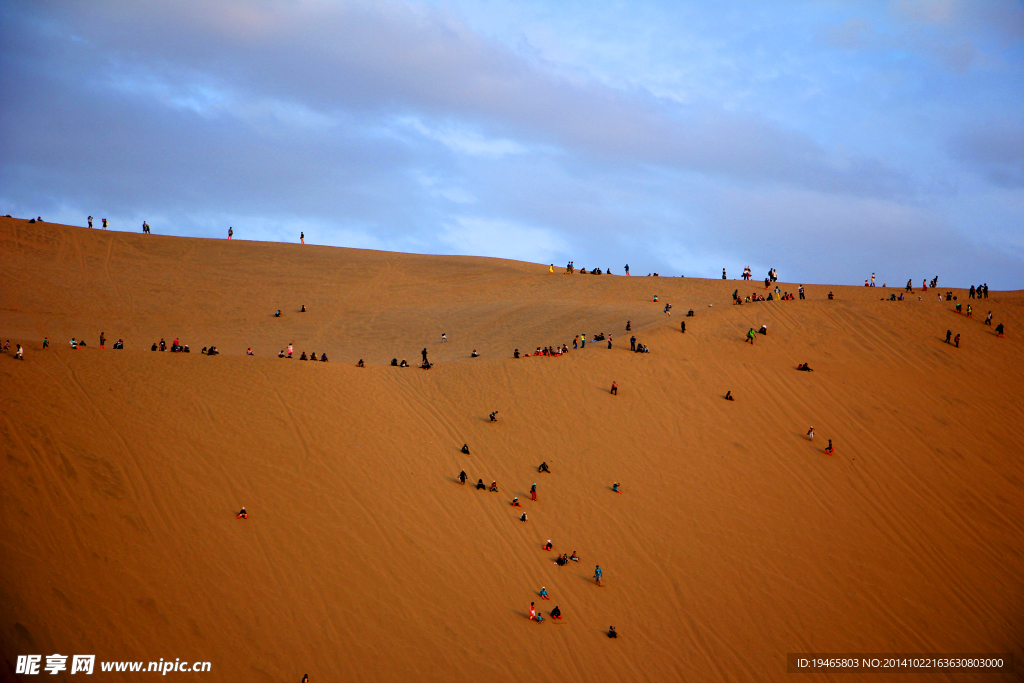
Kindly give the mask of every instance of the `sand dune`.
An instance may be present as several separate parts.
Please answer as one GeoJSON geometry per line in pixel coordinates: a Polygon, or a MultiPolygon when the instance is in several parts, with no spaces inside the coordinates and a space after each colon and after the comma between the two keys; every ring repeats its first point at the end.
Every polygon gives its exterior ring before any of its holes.
{"type": "MultiPolygon", "coordinates": [[[[1023,292],[992,292],[969,321],[929,291],[924,301],[886,302],[880,288],[807,285],[808,300],[730,306],[730,293],[758,290],[758,283],[672,278],[548,275],[546,266],[494,259],[410,255],[323,247],[146,236],[0,219],[0,337],[26,345],[26,362],[0,357],[4,401],[0,557],[3,676],[12,681],[18,654],[88,653],[102,660],[207,659],[211,673],[169,675],[207,681],[389,680],[760,681],[786,679],[786,652],[1013,652],[1021,662],[1024,549],[1022,364],[1023,292]],[[614,334],[613,350],[598,342],[562,358],[511,359],[511,354],[603,331],[614,334]],[[298,351],[328,352],[330,364],[278,359],[275,354],[293,340],[298,351]],[[564,623],[527,621],[529,602],[562,608],[564,623]],[[193,354],[152,353],[148,345],[162,337],[190,343],[193,354]],[[416,362],[425,346],[436,365],[431,371],[387,367],[392,357],[416,362]],[[550,537],[557,552],[578,552],[583,562],[560,568],[540,545],[550,537]],[[472,479],[498,480],[501,493],[480,492],[455,480],[463,467],[472,479]],[[628,353],[627,318],[651,354],[628,353]],[[1008,328],[1005,340],[981,323],[988,309],[1008,328]],[[96,349],[100,332],[125,341],[125,351],[96,349]],[[742,342],[748,327],[769,325],[753,346],[742,342]],[[961,349],[942,343],[946,328],[962,334],[961,349]],[[511,497],[523,499],[529,522],[520,524],[511,497]],[[604,569],[604,588],[591,580],[595,563],[604,569]],[[212,359],[197,352],[212,343],[223,353],[212,359]],[[71,351],[70,337],[87,338],[88,348],[71,351]],[[830,437],[838,448],[833,458],[821,452],[830,437]],[[525,500],[537,481],[539,501],[525,500]]],[[[1013,675],[938,675],[928,680],[1014,680],[1013,675]]],[[[136,680],[141,674],[95,674],[105,680],[136,680]]],[[[859,680],[861,675],[819,675],[815,680],[859,680]]]]}

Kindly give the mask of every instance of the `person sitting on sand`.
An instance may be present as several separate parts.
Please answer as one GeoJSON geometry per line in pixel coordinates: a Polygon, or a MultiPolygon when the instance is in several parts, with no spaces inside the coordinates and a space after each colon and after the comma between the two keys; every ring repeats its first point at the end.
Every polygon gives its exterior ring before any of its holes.
{"type": "Polygon", "coordinates": [[[482,478],[477,480],[479,481],[478,482],[475,489],[479,490],[486,490],[486,486],[483,482],[482,478]]]}
{"type": "Polygon", "coordinates": [[[811,372],[814,369],[811,369],[807,363],[802,363],[804,364],[798,365],[798,370],[811,372]]]}
{"type": "Polygon", "coordinates": [[[356,366],[361,368],[366,366],[365,365],[363,359],[359,359],[359,360],[356,365],[356,366]]]}
{"type": "Polygon", "coordinates": [[[515,359],[519,359],[520,357],[520,353],[518,349],[515,349],[514,352],[513,356],[515,359]]]}
{"type": "Polygon", "coordinates": [[[306,308],[305,305],[302,305],[300,311],[301,312],[306,312],[306,308]]]}
{"type": "Polygon", "coordinates": [[[119,338],[117,342],[114,344],[113,348],[123,350],[124,346],[123,345],[123,340],[119,338]]]}
{"type": "Polygon", "coordinates": [[[474,349],[471,354],[471,357],[479,357],[480,354],[478,353],[476,349],[474,349]]]}
{"type": "Polygon", "coordinates": [[[396,367],[398,366],[398,362],[397,358],[393,358],[391,362],[391,366],[396,367]]]}
{"type": "Polygon", "coordinates": [[[550,611],[550,616],[554,619],[560,620],[562,618],[560,609],[557,605],[550,611]]]}
{"type": "Polygon", "coordinates": [[[468,444],[464,444],[461,450],[462,454],[470,454],[470,452],[468,448],[468,444]]]}
{"type": "Polygon", "coordinates": [[[308,360],[308,358],[305,352],[303,351],[301,354],[299,359],[304,361],[308,360]]]}
{"type": "Polygon", "coordinates": [[[543,472],[550,473],[550,471],[546,462],[542,462],[540,466],[538,468],[538,472],[543,472]]]}
{"type": "Polygon", "coordinates": [[[185,344],[182,348],[182,352],[186,353],[190,353],[190,350],[189,345],[185,344]]]}
{"type": "Polygon", "coordinates": [[[165,352],[167,348],[165,340],[162,337],[159,343],[159,349],[161,352],[165,352]]]}
{"type": "Polygon", "coordinates": [[[498,412],[497,410],[490,413],[489,418],[490,422],[496,422],[497,420],[496,416],[498,412]]]}
{"type": "Polygon", "coordinates": [[[463,470],[462,470],[459,475],[460,484],[464,486],[468,477],[467,473],[463,470]]]}
{"type": "Polygon", "coordinates": [[[496,483],[496,480],[492,480],[492,483],[489,489],[490,492],[498,492],[498,487],[496,483]]]}
{"type": "Polygon", "coordinates": [[[211,356],[219,354],[219,352],[215,346],[211,346],[207,352],[207,356],[211,356]]]}
{"type": "Polygon", "coordinates": [[[812,425],[807,432],[807,436],[810,441],[813,441],[814,437],[814,428],[812,425]]]}
{"type": "Polygon", "coordinates": [[[832,291],[829,291],[828,295],[828,299],[831,300],[835,299],[834,298],[832,291]]]}
{"type": "Polygon", "coordinates": [[[727,394],[725,396],[725,400],[731,401],[735,400],[731,394],[731,390],[727,390],[727,394]]]}
{"type": "Polygon", "coordinates": [[[427,370],[431,369],[432,365],[429,361],[425,360],[421,364],[420,368],[426,370],[427,370]]]}
{"type": "Polygon", "coordinates": [[[516,507],[522,507],[519,501],[518,497],[514,497],[511,503],[511,506],[516,507]]]}
{"type": "Polygon", "coordinates": [[[617,638],[617,633],[614,626],[610,626],[607,634],[609,638],[617,638]]]}
{"type": "Polygon", "coordinates": [[[279,309],[275,312],[274,317],[281,317],[281,312],[279,309]]]}
{"type": "Polygon", "coordinates": [[[614,482],[612,486],[612,488],[613,492],[617,493],[621,493],[620,486],[619,482],[614,482]]]}
{"type": "Polygon", "coordinates": [[[279,353],[279,358],[285,358],[285,351],[283,348],[279,353]]]}
{"type": "Polygon", "coordinates": [[[248,347],[246,353],[246,355],[252,356],[254,354],[251,348],[252,347],[248,347]]]}
{"type": "Polygon", "coordinates": [[[572,555],[568,558],[568,560],[576,562],[580,562],[580,558],[578,556],[577,551],[573,551],[572,555]]]}
{"type": "Polygon", "coordinates": [[[247,513],[245,507],[243,506],[238,514],[237,513],[236,519],[247,519],[247,513]]]}
{"type": "Polygon", "coordinates": [[[526,513],[524,512],[521,516],[519,521],[523,522],[527,522],[528,521],[528,517],[526,513]]]}
{"type": "Polygon", "coordinates": [[[539,590],[539,595],[540,599],[541,599],[547,600],[551,598],[546,590],[546,587],[542,587],[540,591],[539,590]]]}
{"type": "MultiPolygon", "coordinates": [[[[204,346],[201,350],[201,354],[206,355],[207,353],[207,347],[204,346]]],[[[155,348],[152,350],[156,350],[155,348]]]]}
{"type": "MultiPolygon", "coordinates": [[[[322,353],[320,359],[321,362],[328,362],[328,357],[327,359],[326,353],[322,353]]],[[[364,367],[362,366],[361,366],[359,367],[364,367]]]]}
{"type": "Polygon", "coordinates": [[[314,361],[318,361],[318,359],[317,355],[314,350],[314,352],[311,353],[311,357],[310,360],[314,361]]]}
{"type": "Polygon", "coordinates": [[[403,368],[407,367],[411,367],[410,366],[406,360],[404,358],[399,365],[399,367],[403,367],[403,368]]]}
{"type": "Polygon", "coordinates": [[[766,335],[767,333],[767,327],[764,323],[758,331],[759,334],[766,335]]]}
{"type": "Polygon", "coordinates": [[[535,620],[538,624],[543,622],[544,618],[541,614],[537,614],[535,620]]]}
{"type": "Polygon", "coordinates": [[[552,539],[548,539],[546,543],[542,546],[545,551],[551,551],[553,548],[553,544],[551,540],[552,539]]]}
{"type": "Polygon", "coordinates": [[[825,449],[825,453],[829,455],[833,455],[834,451],[834,449],[833,444],[831,439],[829,439],[828,444],[828,445],[825,449]]]}

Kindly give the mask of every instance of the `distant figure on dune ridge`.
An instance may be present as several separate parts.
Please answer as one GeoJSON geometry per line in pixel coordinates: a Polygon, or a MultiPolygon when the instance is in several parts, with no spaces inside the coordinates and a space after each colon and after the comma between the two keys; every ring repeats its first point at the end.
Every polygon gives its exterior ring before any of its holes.
{"type": "Polygon", "coordinates": [[[300,244],[304,245],[304,232],[300,232],[300,244]]]}
{"type": "Polygon", "coordinates": [[[829,455],[833,455],[834,453],[834,447],[831,439],[828,440],[828,445],[825,449],[825,453],[829,455]]]}
{"type": "Polygon", "coordinates": [[[731,394],[731,390],[727,390],[727,393],[724,398],[729,401],[734,401],[734,399],[732,395],[731,394]]]}
{"type": "Polygon", "coordinates": [[[87,220],[88,220],[88,228],[92,229],[93,227],[93,217],[90,215],[87,220]]]}
{"type": "Polygon", "coordinates": [[[102,221],[102,229],[106,230],[108,226],[108,220],[105,218],[103,218],[102,221]]]}
{"type": "Polygon", "coordinates": [[[246,508],[243,506],[238,514],[237,513],[236,519],[247,519],[247,515],[246,508]]]}
{"type": "Polygon", "coordinates": [[[549,268],[549,274],[553,274],[554,273],[553,264],[551,264],[549,268]]]}
{"type": "Polygon", "coordinates": [[[460,484],[464,486],[466,482],[468,477],[467,473],[463,470],[462,470],[459,475],[460,484]]]}
{"type": "Polygon", "coordinates": [[[807,432],[807,436],[809,440],[813,441],[814,437],[814,428],[812,425],[807,432]]]}
{"type": "Polygon", "coordinates": [[[228,239],[231,240],[233,239],[233,228],[231,227],[229,227],[228,235],[228,239]]]}

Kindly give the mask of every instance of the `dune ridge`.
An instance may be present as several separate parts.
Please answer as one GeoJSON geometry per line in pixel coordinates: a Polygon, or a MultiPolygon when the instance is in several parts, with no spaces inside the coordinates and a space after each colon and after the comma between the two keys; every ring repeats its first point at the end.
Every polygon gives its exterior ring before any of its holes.
{"type": "MultiPolygon", "coordinates": [[[[0,356],[3,391],[0,607],[5,678],[11,681],[18,654],[96,654],[98,660],[211,660],[210,674],[169,674],[211,681],[386,680],[782,680],[788,652],[1013,652],[1021,662],[1024,530],[1020,359],[1024,292],[991,292],[970,321],[936,300],[883,302],[881,288],[807,285],[808,300],[730,306],[730,293],[764,289],[737,281],[547,274],[547,267],[498,259],[409,255],[336,248],[135,235],[0,218],[0,336],[26,345],[24,364],[0,356]],[[598,342],[560,358],[512,359],[511,354],[601,332],[614,334],[613,350],[598,342]],[[525,617],[531,601],[562,608],[564,623],[533,624],[525,617]],[[330,364],[280,359],[275,354],[292,340],[298,351],[328,352],[330,364]],[[550,537],[556,552],[580,552],[580,564],[557,568],[540,545],[550,537]],[[429,371],[387,367],[394,356],[415,363],[425,346],[436,366],[429,371]],[[162,337],[190,344],[193,354],[152,353],[148,345],[162,337]],[[460,469],[502,489],[492,494],[456,483],[460,469]],[[627,318],[651,354],[628,353],[627,318]],[[981,323],[989,308],[1008,331],[1003,340],[981,323]],[[761,323],[769,328],[751,347],[742,336],[761,323]],[[942,343],[946,328],[962,334],[960,349],[942,343]],[[520,523],[511,497],[523,499],[530,522],[520,523]],[[591,580],[595,563],[604,569],[604,588],[591,580]],[[223,353],[212,359],[197,352],[212,343],[223,353]],[[87,348],[71,351],[71,336],[87,338],[87,348]],[[838,449],[831,458],[821,451],[830,437],[838,449]],[[109,348],[94,348],[102,330],[109,348]]],[[[942,680],[1012,680],[1012,675],[935,675],[942,680]]],[[[856,674],[816,675],[823,680],[852,680],[856,674]]],[[[114,681],[138,675],[96,674],[114,681]]]]}

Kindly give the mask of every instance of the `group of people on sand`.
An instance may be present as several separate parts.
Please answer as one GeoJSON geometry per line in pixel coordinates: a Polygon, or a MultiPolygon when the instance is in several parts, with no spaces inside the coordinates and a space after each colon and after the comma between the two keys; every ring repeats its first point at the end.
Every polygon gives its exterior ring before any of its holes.
{"type": "MultiPolygon", "coordinates": [[[[558,566],[565,566],[572,562],[581,562],[578,552],[574,550],[571,555],[564,553],[557,555],[553,563],[558,566]]],[[[485,484],[483,478],[478,478],[475,489],[484,491],[499,492],[497,481],[493,479],[489,487],[485,484]]],[[[544,620],[543,615],[537,610],[535,602],[530,602],[529,619],[541,624],[544,620]]],[[[594,577],[597,585],[602,586],[602,569],[597,564],[594,577]]],[[[537,485],[535,481],[530,488],[530,498],[533,502],[538,500],[537,485]]],[[[560,620],[562,616],[560,608],[556,605],[550,613],[551,619],[560,620]]],[[[458,476],[459,485],[465,485],[469,479],[467,472],[463,469],[458,476]]],[[[550,600],[550,595],[543,585],[538,593],[540,600],[550,600]]],[[[509,505],[522,511],[523,506],[518,497],[513,497],[509,505]]],[[[537,466],[538,473],[550,473],[550,469],[546,461],[537,466]]],[[[554,549],[553,540],[549,539],[542,546],[543,551],[550,552],[554,549]]],[[[519,517],[520,522],[528,522],[528,515],[524,510],[519,517]]],[[[460,452],[468,456],[470,452],[468,445],[464,443],[460,452]]],[[[612,489],[617,493],[621,493],[617,481],[612,489]]],[[[495,421],[496,411],[492,411],[491,416],[491,421],[495,421]]],[[[611,627],[610,637],[615,637],[614,632],[614,627],[611,627]]]]}
{"type": "MultiPolygon", "coordinates": [[[[189,346],[181,344],[180,339],[176,337],[169,347],[162,337],[159,342],[154,342],[151,347],[151,351],[159,351],[164,352],[168,351],[176,353],[190,353],[189,346]]],[[[123,344],[120,339],[114,344],[114,349],[123,348],[123,344]]],[[[105,339],[101,332],[100,340],[102,349],[105,343],[105,339]]]]}
{"type": "MultiPolygon", "coordinates": [[[[20,343],[16,343],[16,349],[13,356],[15,360],[24,360],[24,351],[22,346],[20,343]]],[[[0,352],[5,353],[11,353],[10,345],[10,341],[6,340],[0,352]]]]}
{"type": "MultiPolygon", "coordinates": [[[[319,358],[314,350],[309,357],[304,351],[300,352],[299,360],[308,360],[324,362],[329,362],[325,351],[319,358]]],[[[278,357],[289,359],[293,358],[294,348],[294,342],[288,344],[287,348],[280,351],[278,357]]]]}

